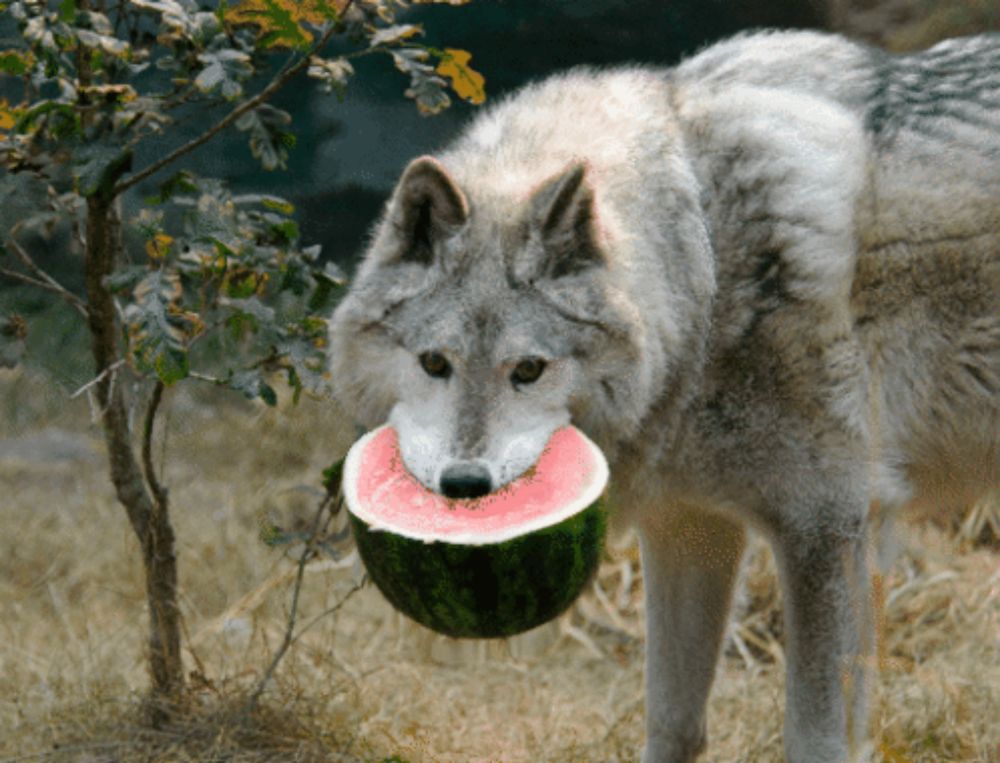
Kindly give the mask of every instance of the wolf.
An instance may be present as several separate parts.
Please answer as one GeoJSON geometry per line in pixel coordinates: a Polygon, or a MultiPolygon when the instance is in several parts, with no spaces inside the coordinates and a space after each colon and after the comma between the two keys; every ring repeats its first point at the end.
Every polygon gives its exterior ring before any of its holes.
{"type": "Polygon", "coordinates": [[[773,548],[781,583],[787,636],[784,747],[789,762],[834,763],[862,758],[870,748],[867,710],[874,645],[869,556],[876,523],[909,505],[965,502],[1000,482],[1000,35],[949,40],[917,54],[890,55],[831,34],[770,31],[745,34],[713,45],[674,67],[577,68],[530,85],[483,112],[443,152],[411,161],[392,194],[349,291],[330,319],[331,365],[337,397],[366,426],[390,420],[399,431],[403,462],[427,487],[457,497],[494,491],[532,466],[553,430],[572,422],[596,441],[611,462],[613,506],[638,532],[647,600],[645,763],[692,761],[706,746],[706,708],[748,529],[761,533],[773,548]]]}

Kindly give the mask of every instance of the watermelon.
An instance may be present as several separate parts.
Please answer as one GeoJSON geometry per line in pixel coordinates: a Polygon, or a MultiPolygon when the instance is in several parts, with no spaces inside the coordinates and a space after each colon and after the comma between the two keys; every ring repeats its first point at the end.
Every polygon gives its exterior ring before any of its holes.
{"type": "Polygon", "coordinates": [[[608,479],[608,467],[602,452],[580,431],[568,425],[554,432],[536,464],[519,478],[492,493],[478,498],[453,499],[427,489],[403,465],[396,431],[387,424],[366,434],[351,447],[344,466],[344,494],[359,553],[371,578],[391,605],[432,630],[454,637],[494,638],[511,636],[543,624],[565,611],[589,582],[599,563],[606,525],[601,497],[608,479]]]}

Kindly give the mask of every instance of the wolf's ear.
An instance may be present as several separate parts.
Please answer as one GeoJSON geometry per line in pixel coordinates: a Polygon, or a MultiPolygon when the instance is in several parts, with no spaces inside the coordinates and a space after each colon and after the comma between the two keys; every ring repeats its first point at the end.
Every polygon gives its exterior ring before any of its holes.
{"type": "Polygon", "coordinates": [[[433,157],[423,156],[414,160],[407,166],[398,184],[390,205],[389,222],[393,229],[394,241],[389,251],[384,251],[383,262],[392,261],[408,262],[429,265],[433,259],[434,243],[464,224],[468,216],[468,205],[464,195],[446,169],[433,157]]]}
{"type": "Polygon", "coordinates": [[[606,261],[598,242],[593,192],[586,178],[587,164],[579,161],[560,174],[546,181],[532,197],[531,204],[533,223],[540,236],[545,252],[545,266],[542,271],[544,275],[554,278],[579,272],[593,266],[605,265],[606,261]]]}

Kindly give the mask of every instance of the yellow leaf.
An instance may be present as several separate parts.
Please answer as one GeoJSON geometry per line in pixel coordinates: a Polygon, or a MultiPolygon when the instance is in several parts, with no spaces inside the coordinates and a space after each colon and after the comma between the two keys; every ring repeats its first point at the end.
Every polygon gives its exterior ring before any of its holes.
{"type": "Polygon", "coordinates": [[[17,121],[17,115],[15,110],[10,107],[6,99],[0,99],[0,131],[6,132],[12,129],[17,121]]]}
{"type": "MultiPolygon", "coordinates": [[[[349,0],[240,0],[227,8],[225,12],[225,21],[235,25],[243,25],[247,24],[256,26],[263,32],[282,32],[273,22],[275,9],[281,11],[295,24],[300,25],[306,23],[316,26],[321,26],[330,21],[331,11],[339,15],[348,4],[349,0]]],[[[299,30],[311,40],[313,36],[303,30],[299,30]]]]}
{"type": "Polygon", "coordinates": [[[201,334],[205,331],[205,324],[201,317],[196,313],[190,311],[186,311],[174,308],[171,308],[167,311],[172,315],[184,320],[187,324],[186,329],[186,333],[189,338],[195,337],[201,334]]]}
{"type": "Polygon", "coordinates": [[[136,99],[138,95],[134,89],[130,85],[124,84],[106,84],[102,85],[95,85],[79,88],[79,92],[96,98],[107,103],[127,103],[136,99]]]}
{"type": "Polygon", "coordinates": [[[154,237],[146,242],[146,252],[150,259],[155,262],[164,259],[168,252],[173,241],[172,237],[163,233],[157,233],[154,237]]]}
{"type": "Polygon", "coordinates": [[[486,98],[484,85],[485,81],[483,76],[467,65],[472,55],[466,50],[446,48],[443,52],[442,58],[436,69],[438,74],[448,77],[455,92],[462,98],[474,104],[482,104],[486,98]]]}

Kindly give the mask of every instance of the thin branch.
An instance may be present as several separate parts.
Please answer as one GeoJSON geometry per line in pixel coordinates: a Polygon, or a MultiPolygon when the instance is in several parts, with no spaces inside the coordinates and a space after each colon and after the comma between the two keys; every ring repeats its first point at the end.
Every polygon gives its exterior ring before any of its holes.
{"type": "Polygon", "coordinates": [[[70,395],[70,399],[74,399],[83,393],[101,382],[107,375],[112,374],[121,366],[125,363],[125,359],[120,359],[106,368],[97,376],[82,386],[70,395]]]}
{"type": "Polygon", "coordinates": [[[0,273],[8,277],[20,280],[52,292],[58,294],[84,317],[88,318],[88,313],[86,303],[68,290],[34,262],[31,256],[12,238],[8,238],[8,244],[18,259],[31,273],[32,277],[4,268],[0,268],[0,273]]]}
{"type": "Polygon", "coordinates": [[[227,382],[223,379],[193,371],[189,371],[188,378],[210,383],[217,386],[222,386],[227,382]]]}
{"type": "Polygon", "coordinates": [[[153,389],[144,420],[142,444],[142,462],[144,475],[147,483],[159,506],[164,506],[167,494],[165,489],[158,481],[152,459],[152,438],[157,410],[161,402],[164,389],[163,381],[157,380],[153,389]]]}
{"type": "Polygon", "coordinates": [[[354,584],[336,604],[320,613],[315,616],[301,628],[292,638],[292,645],[297,641],[318,622],[322,619],[339,611],[353,595],[362,589],[364,585],[364,579],[360,582],[354,584]]]}
{"type": "MultiPolygon", "coordinates": [[[[331,24],[321,38],[294,65],[288,66],[278,73],[267,86],[256,95],[236,107],[215,125],[205,132],[147,167],[115,185],[112,191],[112,196],[119,195],[210,140],[245,114],[267,101],[301,71],[308,66],[310,58],[325,46],[340,26],[339,22],[331,24]]],[[[341,19],[354,0],[349,0],[340,14],[341,19]]]]}
{"type": "Polygon", "coordinates": [[[297,638],[295,629],[298,613],[298,606],[306,564],[315,552],[314,546],[323,515],[334,496],[331,492],[327,492],[317,509],[311,525],[307,541],[299,558],[292,596],[292,600],[282,643],[244,706],[243,715],[248,716],[252,713],[281,660],[297,638]]]}
{"type": "Polygon", "coordinates": [[[51,286],[43,281],[38,280],[21,272],[10,270],[6,268],[0,267],[0,275],[12,279],[50,291],[54,291],[51,286]]]}

